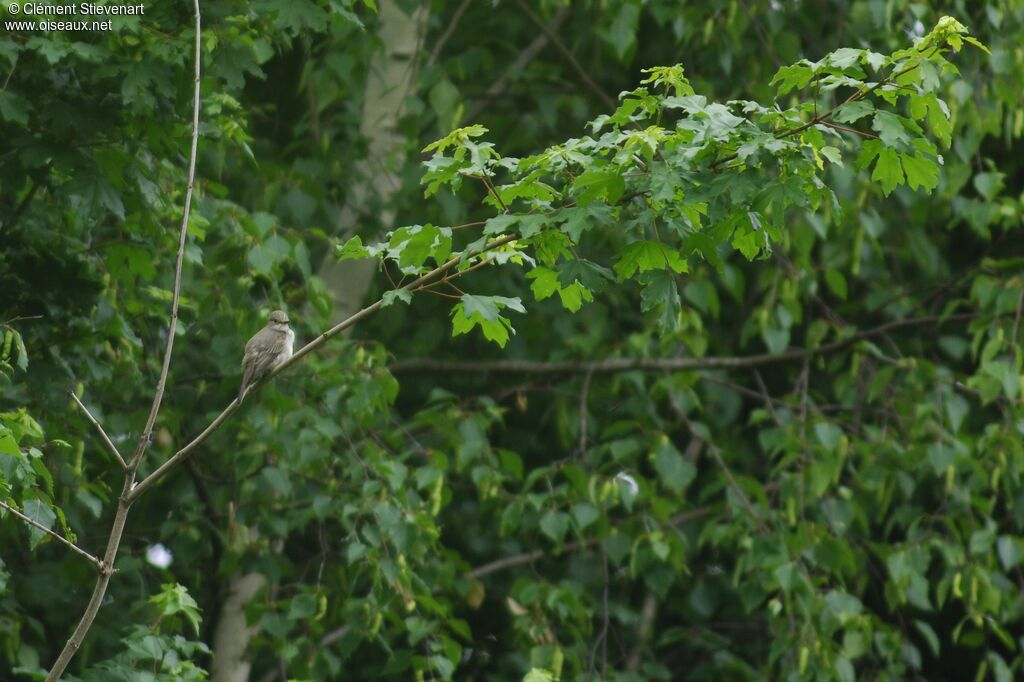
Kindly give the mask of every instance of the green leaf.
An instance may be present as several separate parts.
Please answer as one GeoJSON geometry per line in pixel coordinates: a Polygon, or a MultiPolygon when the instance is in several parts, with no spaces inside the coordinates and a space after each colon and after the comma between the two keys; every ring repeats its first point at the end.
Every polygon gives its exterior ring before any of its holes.
{"type": "Polygon", "coordinates": [[[257,274],[270,274],[276,265],[292,254],[290,244],[283,238],[275,234],[270,236],[266,241],[258,244],[249,251],[247,258],[248,263],[257,274]]]}
{"type": "Polygon", "coordinates": [[[0,118],[10,123],[22,126],[27,128],[28,122],[29,103],[24,98],[9,90],[4,90],[0,92],[0,118]]]}
{"type": "Polygon", "coordinates": [[[581,502],[573,505],[570,511],[573,519],[580,531],[584,530],[596,521],[600,516],[600,512],[591,504],[587,502],[581,502]]]}
{"type": "Polygon", "coordinates": [[[563,541],[569,526],[570,515],[560,511],[549,511],[542,516],[540,523],[540,527],[543,533],[556,543],[560,545],[563,541]]]}
{"type": "Polygon", "coordinates": [[[645,278],[644,287],[641,293],[641,309],[646,312],[663,305],[661,316],[659,318],[659,326],[663,329],[674,329],[678,326],[679,314],[681,310],[681,303],[677,284],[674,276],[669,271],[653,271],[645,278]]]}
{"type": "Polygon", "coordinates": [[[828,451],[835,451],[842,437],[842,431],[839,427],[829,422],[819,422],[814,427],[815,433],[818,440],[828,451]]]}
{"type": "Polygon", "coordinates": [[[303,621],[314,615],[317,611],[317,599],[315,595],[311,593],[305,592],[298,595],[292,599],[289,605],[288,618],[297,621],[303,621]]]}
{"type": "Polygon", "coordinates": [[[382,296],[381,308],[385,308],[393,305],[397,300],[408,305],[412,303],[412,295],[410,291],[404,287],[402,288],[386,291],[382,296]]]}
{"type": "Polygon", "coordinates": [[[452,336],[467,333],[478,325],[487,339],[496,343],[503,348],[509,339],[509,334],[514,332],[511,322],[505,317],[501,315],[499,311],[506,308],[519,312],[526,312],[519,299],[495,296],[479,296],[464,294],[453,309],[452,336]]]}
{"type": "Polygon", "coordinates": [[[770,85],[777,86],[777,94],[781,96],[794,89],[802,89],[807,86],[814,74],[813,69],[805,65],[806,61],[801,63],[789,66],[784,66],[780,68],[771,81],[770,85]]]}
{"type": "Polygon", "coordinates": [[[176,583],[166,583],[161,586],[161,592],[151,597],[149,601],[156,607],[161,616],[170,617],[182,615],[192,627],[194,632],[198,637],[201,617],[198,605],[184,586],[176,583]]]}
{"type": "Polygon", "coordinates": [[[847,282],[845,276],[837,270],[831,269],[826,269],[825,276],[826,283],[830,291],[842,300],[846,301],[848,292],[847,287],[847,282]]]}
{"type": "Polygon", "coordinates": [[[666,436],[661,436],[653,454],[655,468],[663,485],[677,495],[681,495],[696,476],[696,467],[690,462],[686,461],[666,436]]]}
{"type": "Polygon", "coordinates": [[[484,226],[483,233],[486,235],[494,235],[506,233],[514,231],[514,226],[520,221],[520,216],[511,214],[501,214],[487,220],[484,226]]]}
{"type": "Polygon", "coordinates": [[[605,39],[613,48],[619,60],[623,61],[627,54],[636,46],[636,35],[640,12],[639,6],[632,3],[621,3],[611,25],[604,35],[605,39]]]}
{"type": "Polygon", "coordinates": [[[894,147],[909,144],[911,138],[906,126],[907,119],[887,111],[877,111],[874,116],[872,124],[872,129],[878,132],[882,143],[888,147],[894,147]]]}
{"type": "Polygon", "coordinates": [[[876,111],[873,102],[865,100],[860,100],[841,105],[832,118],[839,123],[852,123],[876,111]]]}
{"type": "MultiPolygon", "coordinates": [[[[25,501],[23,505],[23,513],[37,523],[48,529],[52,529],[53,524],[57,517],[55,513],[50,506],[41,500],[33,498],[25,501]]],[[[35,526],[29,526],[30,538],[30,545],[31,549],[35,549],[46,536],[48,535],[35,526]]]]}
{"type": "Polygon", "coordinates": [[[939,656],[941,648],[939,639],[933,628],[925,621],[914,619],[914,624],[919,633],[924,637],[934,657],[939,656]]]}
{"type": "Polygon", "coordinates": [[[937,100],[931,102],[928,108],[927,123],[932,132],[942,143],[944,147],[948,148],[951,144],[952,125],[950,120],[950,116],[944,102],[937,100]]]}
{"type": "Polygon", "coordinates": [[[389,255],[393,258],[397,257],[400,268],[414,269],[424,264],[428,259],[432,259],[438,264],[442,263],[450,257],[452,245],[451,230],[447,228],[442,229],[429,224],[403,227],[394,231],[389,242],[389,255]]]}
{"type": "Polygon", "coordinates": [[[929,192],[938,186],[938,166],[935,161],[920,155],[900,154],[902,167],[906,174],[906,184],[915,191],[918,187],[922,187],[929,192]]]}
{"type": "Polygon", "coordinates": [[[659,242],[651,241],[640,241],[629,244],[621,251],[619,261],[615,264],[614,268],[618,281],[623,281],[631,277],[637,272],[642,273],[652,270],[668,268],[678,273],[688,272],[688,266],[685,260],[678,251],[659,242]]]}
{"type": "Polygon", "coordinates": [[[531,290],[538,301],[546,299],[561,289],[558,280],[558,273],[551,269],[543,266],[538,266],[526,274],[527,279],[533,280],[531,286],[531,290]]]}
{"type": "Polygon", "coordinates": [[[880,152],[872,175],[872,179],[880,182],[884,193],[887,195],[891,193],[893,189],[904,181],[904,176],[900,161],[900,153],[888,148],[883,148],[880,152]]]}
{"type": "Polygon", "coordinates": [[[986,172],[976,174],[973,179],[973,184],[980,194],[988,201],[994,201],[1003,188],[1005,175],[1000,172],[986,172]]]}
{"type": "Polygon", "coordinates": [[[625,181],[621,171],[617,169],[605,170],[593,169],[583,172],[574,182],[572,188],[576,194],[578,206],[584,207],[591,203],[599,201],[608,204],[615,204],[625,192],[625,181]]]}
{"type": "Polygon", "coordinates": [[[689,282],[684,289],[684,295],[687,300],[703,312],[709,314],[717,320],[720,312],[720,301],[714,284],[709,279],[700,279],[689,282]]]}
{"type": "Polygon", "coordinates": [[[1000,561],[1005,571],[1009,571],[1019,565],[1024,557],[1024,542],[1015,537],[1004,535],[999,537],[997,544],[997,551],[1000,561]]]}

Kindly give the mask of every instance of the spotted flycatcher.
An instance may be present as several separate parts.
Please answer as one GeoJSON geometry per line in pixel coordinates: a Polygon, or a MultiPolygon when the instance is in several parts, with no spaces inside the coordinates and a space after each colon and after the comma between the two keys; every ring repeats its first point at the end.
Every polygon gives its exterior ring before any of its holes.
{"type": "Polygon", "coordinates": [[[242,363],[243,375],[238,397],[240,403],[249,388],[292,356],[295,336],[293,331],[289,326],[289,319],[285,312],[277,310],[270,314],[267,324],[247,342],[242,363]]]}

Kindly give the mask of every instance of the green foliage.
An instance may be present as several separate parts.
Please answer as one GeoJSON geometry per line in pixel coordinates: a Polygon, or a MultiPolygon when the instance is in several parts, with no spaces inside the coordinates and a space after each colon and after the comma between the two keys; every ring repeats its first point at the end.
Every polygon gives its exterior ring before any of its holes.
{"type": "Polygon", "coordinates": [[[130,626],[122,640],[123,652],[94,666],[80,678],[68,677],[74,682],[99,682],[103,680],[130,680],[143,679],[155,682],[194,682],[208,679],[207,672],[193,662],[202,654],[211,654],[209,647],[202,642],[190,640],[179,634],[170,634],[165,631],[180,629],[186,622],[198,636],[200,618],[196,603],[183,586],[176,584],[164,584],[161,592],[150,598],[149,603],[156,607],[156,622],[151,626],[140,625],[130,626]]]}
{"type": "MultiPolygon", "coordinates": [[[[555,283],[550,265],[578,262],[566,249],[581,243],[582,234],[567,212],[601,204],[620,226],[614,271],[620,283],[657,270],[689,273],[690,260],[720,265],[720,248],[727,243],[750,259],[770,255],[774,244],[784,239],[785,214],[795,208],[839,210],[837,197],[825,180],[826,165],[842,165],[843,131],[867,136],[857,159],[887,195],[902,184],[933,191],[938,183],[939,152],[916,120],[934,109],[945,122],[949,107],[934,94],[942,83],[938,76],[957,72],[943,50],[962,48],[966,27],[947,16],[913,47],[886,55],[843,47],[816,62],[805,60],[780,70],[773,80],[779,97],[814,82],[817,93],[853,89],[839,104],[819,114],[816,103],[771,109],[752,101],[734,101],[722,106],[694,93],[680,66],[652,68],[645,82],[663,91],[659,95],[642,86],[624,94],[617,112],[594,120],[594,135],[575,139],[525,159],[502,157],[491,143],[479,142],[488,130],[479,124],[455,130],[422,150],[433,153],[422,179],[428,198],[445,186],[457,193],[466,177],[480,180],[487,191],[487,201],[502,213],[485,221],[484,235],[516,234],[514,263],[531,264],[534,296],[540,301],[558,291],[566,308],[575,312],[595,291],[574,278],[567,289],[555,283]],[[872,111],[872,133],[835,125],[832,114],[853,123],[872,111]],[[556,256],[550,256],[549,231],[559,230],[566,238],[556,256]],[[909,105],[911,118],[885,109],[909,105]],[[863,66],[875,72],[871,80],[863,66]]],[[[358,236],[338,247],[341,260],[369,256],[394,263],[403,275],[423,275],[453,255],[453,229],[417,225],[392,231],[388,243],[366,248],[358,236]]],[[[502,306],[525,312],[518,300],[464,294],[452,313],[453,335],[464,334],[479,325],[486,338],[504,348],[514,330],[509,319],[498,314],[502,306]]],[[[675,328],[678,295],[663,278],[646,277],[645,311],[665,301],[664,329],[675,328]]],[[[477,240],[458,253],[464,262],[479,258],[485,242],[477,240]]],[[[932,125],[931,132],[948,144],[948,128],[932,125]]],[[[776,353],[786,344],[767,341],[776,353]]]]}
{"type": "MultiPolygon", "coordinates": [[[[237,579],[263,581],[246,608],[254,677],[283,668],[291,679],[1012,679],[1021,667],[1019,574],[1024,554],[1020,227],[1022,12],[1017,1],[958,6],[868,2],[683,4],[667,0],[531,4],[563,44],[520,55],[541,33],[517,3],[432,3],[409,66],[415,73],[395,135],[410,161],[377,158],[368,84],[382,46],[374,2],[204,4],[201,140],[193,218],[188,228],[180,322],[164,404],[142,472],[152,471],[236,395],[241,347],[272,308],[288,308],[301,343],[328,327],[338,285],[316,276],[321,259],[376,259],[382,270],[370,293],[387,307],[268,384],[184,465],[135,503],[104,607],[70,670],[80,679],[204,679],[216,622],[237,579]],[[386,203],[359,184],[371,167],[388,170],[386,203]],[[338,233],[342,207],[360,206],[358,237],[338,233]],[[154,542],[170,547],[175,561],[163,568],[142,559],[154,542]],[[459,373],[444,360],[475,360],[473,373],[459,373]]],[[[0,321],[0,499],[92,553],[101,552],[117,496],[117,464],[66,390],[73,389],[124,452],[134,448],[160,367],[183,194],[192,80],[190,6],[161,5],[107,33],[21,33],[0,44],[0,321]]],[[[53,538],[0,511],[0,677],[39,678],[77,622],[96,570],[53,538]]]]}

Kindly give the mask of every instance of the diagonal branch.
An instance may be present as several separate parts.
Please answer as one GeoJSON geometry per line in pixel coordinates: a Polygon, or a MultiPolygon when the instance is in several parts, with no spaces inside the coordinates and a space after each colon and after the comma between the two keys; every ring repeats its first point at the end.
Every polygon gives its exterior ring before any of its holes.
{"type": "Polygon", "coordinates": [[[123,469],[127,470],[128,466],[121,454],[98,421],[73,391],[68,391],[74,401],[83,412],[87,418],[97,431],[101,439],[109,451],[113,454],[120,464],[123,469]]]}
{"type": "Polygon", "coordinates": [[[443,48],[454,33],[463,15],[473,1],[471,0],[463,0],[452,16],[446,28],[435,44],[424,66],[425,69],[428,69],[439,60],[443,48]]]}
{"type": "Polygon", "coordinates": [[[66,546],[74,552],[85,558],[95,565],[98,570],[102,571],[104,567],[103,562],[98,558],[52,530],[39,523],[0,499],[0,506],[25,522],[49,535],[66,546]]]}
{"type": "Polygon", "coordinates": [[[541,51],[549,42],[548,34],[553,34],[559,27],[568,15],[569,8],[567,6],[559,9],[547,26],[548,30],[540,33],[534,39],[496,81],[489,86],[482,96],[462,119],[462,125],[467,125],[476,119],[479,114],[486,109],[495,98],[507,89],[510,80],[525,68],[541,51]]]}
{"type": "Polygon", "coordinates": [[[587,373],[609,373],[636,370],[695,370],[748,368],[803,359],[816,355],[824,355],[841,350],[859,341],[882,335],[900,328],[934,325],[949,321],[971,320],[979,317],[978,313],[961,313],[944,316],[932,316],[894,320],[815,348],[797,348],[778,353],[767,353],[744,356],[720,356],[693,358],[615,358],[593,361],[574,360],[562,361],[503,360],[493,361],[473,361],[439,360],[428,358],[412,358],[394,363],[388,368],[392,373],[433,372],[556,374],[587,373]]]}
{"type": "Polygon", "coordinates": [[[516,3],[529,18],[548,38],[568,62],[586,86],[595,93],[605,106],[612,110],[616,109],[616,102],[595,83],[588,73],[565,45],[548,25],[522,0],[515,0],[516,3]]]}
{"type": "Polygon", "coordinates": [[[149,415],[135,451],[129,463],[130,470],[134,473],[149,445],[154,425],[159,412],[166,386],[178,318],[183,262],[194,184],[198,142],[201,85],[200,76],[201,50],[200,19],[198,0],[195,0],[195,54],[192,133],[186,192],[178,243],[170,320],[161,370],[149,415]]]}
{"type": "MultiPolygon", "coordinates": [[[[197,436],[141,481],[135,485],[128,496],[129,503],[133,502],[143,493],[183,461],[224,424],[227,419],[239,409],[240,404],[236,398],[197,436]]],[[[291,358],[280,365],[252,388],[250,392],[256,389],[287,368],[297,363],[324,344],[329,339],[360,322],[383,307],[384,301],[383,297],[322,333],[293,354],[291,358]]],[[[461,256],[455,256],[433,270],[398,289],[411,292],[424,285],[438,278],[443,278],[463,261],[461,256]]],[[[494,240],[485,246],[477,255],[511,242],[518,238],[518,234],[513,233],[494,240]]]]}

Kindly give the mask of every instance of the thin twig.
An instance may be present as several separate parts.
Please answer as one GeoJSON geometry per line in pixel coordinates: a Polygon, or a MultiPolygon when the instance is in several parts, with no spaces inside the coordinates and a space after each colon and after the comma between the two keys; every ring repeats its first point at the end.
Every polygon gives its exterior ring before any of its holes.
{"type": "Polygon", "coordinates": [[[607,672],[607,639],[609,627],[609,576],[607,551],[602,551],[602,574],[603,580],[602,603],[602,628],[595,642],[591,651],[589,670],[592,675],[596,669],[595,662],[598,649],[603,647],[602,664],[601,674],[603,678],[607,672]]]}
{"type": "Polygon", "coordinates": [[[588,402],[589,394],[593,372],[587,372],[584,376],[581,388],[579,402],[579,450],[579,455],[581,459],[586,458],[587,448],[588,408],[588,402]]]}
{"type": "Polygon", "coordinates": [[[749,499],[734,477],[731,471],[722,458],[719,450],[714,444],[704,441],[697,432],[682,408],[669,393],[669,405],[690,434],[693,439],[704,442],[706,448],[711,454],[734,492],[763,532],[768,532],[760,516],[755,510],[749,499]]]}
{"type": "Polygon", "coordinates": [[[721,456],[720,451],[714,445],[708,444],[707,450],[711,453],[717,464],[733,490],[751,517],[763,532],[767,532],[767,528],[764,523],[761,517],[754,508],[751,502],[736,480],[721,456]]]}
{"type": "Polygon", "coordinates": [[[487,191],[496,201],[505,215],[510,213],[508,206],[505,203],[494,187],[492,183],[490,183],[486,175],[477,175],[475,176],[471,176],[481,181],[484,185],[487,191]]]}
{"type": "Polygon", "coordinates": [[[821,124],[827,127],[842,131],[849,132],[868,139],[878,139],[878,135],[868,132],[845,126],[828,121],[821,121],[821,124]]]}
{"type": "Polygon", "coordinates": [[[773,402],[766,385],[760,373],[756,368],[753,372],[760,391],[760,394],[766,406],[773,421],[778,427],[782,428],[783,424],[775,411],[773,402]]]}
{"type": "Polygon", "coordinates": [[[0,326],[4,326],[6,327],[16,322],[22,321],[42,319],[45,316],[41,315],[21,316],[20,315],[9,319],[0,324],[0,326]]]}
{"type": "Polygon", "coordinates": [[[77,396],[73,391],[68,391],[74,401],[84,413],[87,418],[97,431],[102,441],[119,462],[123,470],[127,470],[128,465],[117,448],[107,434],[99,422],[77,396]]]}
{"type": "Polygon", "coordinates": [[[39,523],[0,499],[0,506],[25,522],[51,536],[74,552],[85,558],[95,565],[98,570],[103,571],[103,562],[97,557],[91,554],[64,537],[39,523]]]}
{"type": "Polygon", "coordinates": [[[1011,335],[1011,340],[1010,347],[1015,348],[1017,344],[1018,332],[1020,325],[1022,313],[1022,308],[1024,308],[1024,290],[1022,290],[1018,298],[1015,313],[1011,335]]]}
{"type": "MultiPolygon", "coordinates": [[[[469,571],[465,575],[470,578],[480,578],[510,568],[532,563],[544,557],[546,553],[544,550],[535,550],[524,553],[505,557],[489,562],[469,571]]],[[[573,552],[590,547],[600,541],[596,538],[581,542],[575,542],[567,543],[560,548],[561,553],[573,552]]]]}

